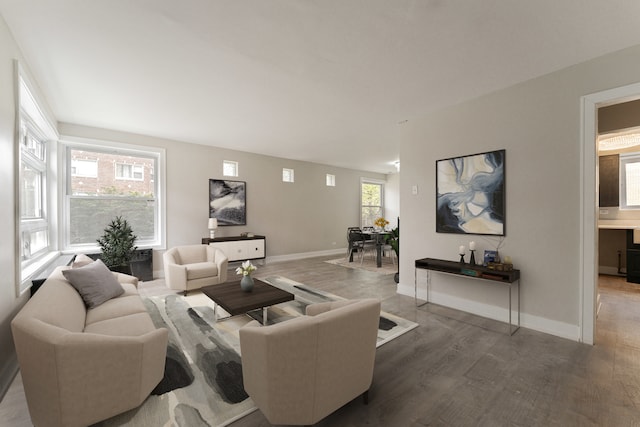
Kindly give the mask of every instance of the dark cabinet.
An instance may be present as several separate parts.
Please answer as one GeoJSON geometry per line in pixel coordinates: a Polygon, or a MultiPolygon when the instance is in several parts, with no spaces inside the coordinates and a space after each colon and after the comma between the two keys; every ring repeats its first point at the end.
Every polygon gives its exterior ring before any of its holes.
{"type": "Polygon", "coordinates": [[[626,252],[627,258],[627,282],[634,283],[640,283],[640,244],[635,244],[633,238],[633,234],[634,230],[627,230],[627,248],[626,252]]]}
{"type": "Polygon", "coordinates": [[[615,207],[619,206],[619,154],[613,155],[599,156],[599,207],[615,207]]]}

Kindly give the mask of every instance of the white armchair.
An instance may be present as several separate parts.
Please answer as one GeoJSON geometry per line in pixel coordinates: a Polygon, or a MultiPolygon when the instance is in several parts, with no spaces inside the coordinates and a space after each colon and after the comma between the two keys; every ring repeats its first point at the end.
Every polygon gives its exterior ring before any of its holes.
{"type": "Polygon", "coordinates": [[[228,260],[227,256],[220,250],[208,245],[186,245],[172,248],[166,251],[163,255],[163,259],[166,283],[169,288],[183,291],[185,296],[189,290],[198,289],[202,287],[226,282],[227,278],[228,260]]]}
{"type": "Polygon", "coordinates": [[[262,326],[254,320],[239,330],[244,388],[271,424],[300,425],[313,425],[361,394],[367,403],[367,393],[372,383],[377,337],[380,315],[380,302],[375,299],[364,299],[318,303],[307,306],[306,315],[284,322],[268,326],[262,326]]]}

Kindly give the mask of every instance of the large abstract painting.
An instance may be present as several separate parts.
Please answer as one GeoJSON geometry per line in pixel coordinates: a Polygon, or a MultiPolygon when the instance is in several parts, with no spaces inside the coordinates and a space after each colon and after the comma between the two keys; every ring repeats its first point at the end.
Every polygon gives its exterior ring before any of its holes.
{"type": "Polygon", "coordinates": [[[499,150],[490,152],[446,159],[436,161],[436,232],[447,233],[491,235],[505,236],[505,150],[499,150]]]}
{"type": "Polygon", "coordinates": [[[246,183],[241,181],[236,181],[209,179],[209,218],[217,218],[219,226],[246,225],[246,183]]]}

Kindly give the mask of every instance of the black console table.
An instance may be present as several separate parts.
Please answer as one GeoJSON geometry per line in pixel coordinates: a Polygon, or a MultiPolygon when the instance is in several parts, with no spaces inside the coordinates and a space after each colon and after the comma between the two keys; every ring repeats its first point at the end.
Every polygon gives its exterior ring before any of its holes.
{"type": "Polygon", "coordinates": [[[423,304],[429,303],[429,290],[431,278],[429,273],[433,271],[443,273],[475,279],[492,281],[493,282],[502,283],[508,286],[509,300],[509,318],[508,322],[509,326],[509,334],[512,335],[520,328],[520,270],[501,271],[485,267],[481,265],[475,265],[453,261],[444,260],[429,258],[415,260],[414,297],[418,306],[417,289],[417,273],[418,269],[422,269],[427,270],[428,275],[427,280],[427,289],[426,300],[423,304]],[[513,326],[512,319],[512,286],[517,285],[517,324],[513,326]]]}

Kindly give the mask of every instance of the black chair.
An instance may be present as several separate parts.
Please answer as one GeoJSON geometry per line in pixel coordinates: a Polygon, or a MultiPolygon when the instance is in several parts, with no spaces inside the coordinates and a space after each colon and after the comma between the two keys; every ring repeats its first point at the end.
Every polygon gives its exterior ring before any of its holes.
{"type": "Polygon", "coordinates": [[[353,252],[357,251],[360,256],[360,263],[362,264],[366,252],[373,252],[375,255],[376,247],[376,240],[370,240],[370,235],[355,230],[349,233],[349,244],[350,250],[348,254],[348,259],[352,260],[353,252]]]}
{"type": "Polygon", "coordinates": [[[360,227],[348,227],[347,237],[348,243],[347,260],[351,260],[353,252],[359,252],[363,247],[362,233],[360,227]]]}

